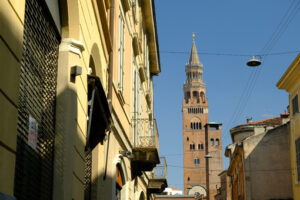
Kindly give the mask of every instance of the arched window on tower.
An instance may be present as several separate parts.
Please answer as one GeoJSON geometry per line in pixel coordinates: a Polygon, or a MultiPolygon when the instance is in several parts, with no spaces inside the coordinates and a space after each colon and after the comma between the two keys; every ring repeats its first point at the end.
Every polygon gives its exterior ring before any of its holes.
{"type": "Polygon", "coordinates": [[[201,92],[200,95],[201,101],[204,102],[205,102],[205,96],[204,92],[201,92]]]}
{"type": "Polygon", "coordinates": [[[198,92],[197,91],[193,91],[193,98],[197,98],[198,96],[198,92]]]}
{"type": "Polygon", "coordinates": [[[210,140],[211,146],[214,146],[214,139],[212,139],[210,140]]]}
{"type": "Polygon", "coordinates": [[[191,123],[191,130],[193,130],[193,123],[191,123]]]}
{"type": "Polygon", "coordinates": [[[198,130],[199,129],[198,124],[197,122],[196,124],[196,130],[198,130]]]}
{"type": "Polygon", "coordinates": [[[187,98],[190,98],[190,92],[187,92],[186,95],[187,98]]]}
{"type": "Polygon", "coordinates": [[[195,144],[190,144],[190,150],[195,150],[195,144]]]}
{"type": "Polygon", "coordinates": [[[216,142],[216,146],[219,146],[219,139],[217,137],[216,142]]]}

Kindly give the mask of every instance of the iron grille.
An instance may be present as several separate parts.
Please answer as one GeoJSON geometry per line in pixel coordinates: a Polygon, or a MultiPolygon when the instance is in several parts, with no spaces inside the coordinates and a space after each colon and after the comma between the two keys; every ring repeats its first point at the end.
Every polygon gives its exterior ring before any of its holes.
{"type": "Polygon", "coordinates": [[[26,0],[25,9],[23,52],[21,64],[19,102],[18,109],[18,128],[17,145],[14,194],[18,200],[41,200],[52,200],[53,168],[54,139],[55,133],[55,108],[56,90],[57,70],[58,48],[60,39],[53,24],[47,9],[45,9],[45,1],[35,0],[26,0]],[[37,128],[36,147],[30,146],[28,141],[29,129],[29,120],[32,119],[38,124],[37,128]]]}
{"type": "Polygon", "coordinates": [[[90,200],[91,198],[91,188],[92,184],[91,180],[92,174],[92,153],[91,151],[87,151],[86,153],[85,160],[85,171],[84,188],[84,196],[85,194],[84,200],[90,200]]]}

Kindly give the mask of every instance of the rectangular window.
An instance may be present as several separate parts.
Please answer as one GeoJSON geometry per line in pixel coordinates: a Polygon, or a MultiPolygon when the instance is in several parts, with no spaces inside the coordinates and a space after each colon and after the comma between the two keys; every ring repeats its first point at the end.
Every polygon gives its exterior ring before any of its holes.
{"type": "Polygon", "coordinates": [[[298,137],[295,142],[296,146],[296,156],[297,170],[298,177],[297,180],[300,181],[300,137],[298,137]]]}
{"type": "Polygon", "coordinates": [[[124,21],[121,10],[119,10],[119,37],[118,54],[118,86],[119,90],[123,93],[124,87],[124,51],[124,27],[125,29],[124,21]]]}
{"type": "Polygon", "coordinates": [[[298,95],[294,95],[296,96],[292,99],[292,103],[293,115],[299,112],[298,101],[298,95]]]}

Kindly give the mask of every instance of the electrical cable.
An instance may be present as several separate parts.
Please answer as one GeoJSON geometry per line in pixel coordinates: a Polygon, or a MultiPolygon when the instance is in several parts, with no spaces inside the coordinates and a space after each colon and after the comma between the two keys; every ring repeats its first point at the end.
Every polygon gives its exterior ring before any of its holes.
{"type": "MultiPolygon", "coordinates": [[[[279,55],[282,53],[270,53],[280,38],[286,30],[288,26],[293,19],[296,15],[300,8],[299,4],[300,2],[294,0],[291,4],[282,18],[280,22],[277,26],[271,37],[269,39],[259,55],[260,56],[262,61],[265,61],[265,58],[270,55],[279,55]]],[[[229,124],[228,122],[225,130],[227,130],[228,126],[231,127],[240,117],[244,111],[249,100],[255,87],[257,81],[259,77],[262,67],[261,67],[254,69],[254,70],[250,75],[247,82],[246,86],[238,102],[238,105],[230,119],[229,124]]],[[[282,54],[284,54],[283,51],[282,54]]]]}
{"type": "MultiPolygon", "coordinates": [[[[209,52],[198,52],[198,55],[218,56],[227,56],[244,57],[249,57],[254,56],[252,55],[254,54],[243,54],[231,53],[227,53],[209,52]]],[[[274,52],[275,53],[263,54],[259,54],[259,53],[253,55],[259,56],[261,57],[266,56],[275,56],[291,54],[298,53],[300,52],[300,50],[289,50],[291,51],[274,52]]],[[[163,50],[158,53],[163,54],[190,54],[190,52],[184,51],[173,51],[163,50]]]]}

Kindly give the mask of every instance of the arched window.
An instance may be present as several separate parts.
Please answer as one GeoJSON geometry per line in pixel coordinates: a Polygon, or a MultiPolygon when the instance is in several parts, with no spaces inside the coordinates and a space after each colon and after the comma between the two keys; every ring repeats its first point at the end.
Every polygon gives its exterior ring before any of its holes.
{"type": "Polygon", "coordinates": [[[193,96],[195,99],[198,95],[197,91],[193,91],[193,96]]]}
{"type": "Polygon", "coordinates": [[[198,123],[196,123],[196,130],[198,130],[198,123]]]}
{"type": "Polygon", "coordinates": [[[195,144],[190,144],[190,150],[195,150],[195,144]]]}
{"type": "Polygon", "coordinates": [[[201,146],[202,151],[204,148],[202,143],[201,146]]]}
{"type": "Polygon", "coordinates": [[[115,179],[116,183],[116,199],[121,199],[121,192],[122,188],[125,183],[124,178],[124,176],[122,172],[120,164],[118,164],[116,168],[116,181],[115,179]]]}
{"type": "Polygon", "coordinates": [[[189,178],[188,176],[187,181],[190,181],[190,177],[189,178]]]}
{"type": "Polygon", "coordinates": [[[193,130],[193,123],[191,123],[191,130],[193,130]]]}
{"type": "Polygon", "coordinates": [[[193,125],[193,129],[197,128],[196,127],[194,122],[193,125]]]}
{"type": "Polygon", "coordinates": [[[217,137],[216,142],[216,146],[219,146],[219,139],[217,137]]]}
{"type": "Polygon", "coordinates": [[[211,139],[211,146],[214,146],[214,139],[211,139]]]}
{"type": "Polygon", "coordinates": [[[187,137],[186,140],[189,141],[189,137],[187,137]]]}
{"type": "Polygon", "coordinates": [[[196,158],[198,159],[194,159],[194,164],[196,165],[200,164],[200,159],[196,158]]]}
{"type": "Polygon", "coordinates": [[[186,98],[190,98],[190,92],[186,92],[186,98]]]}

